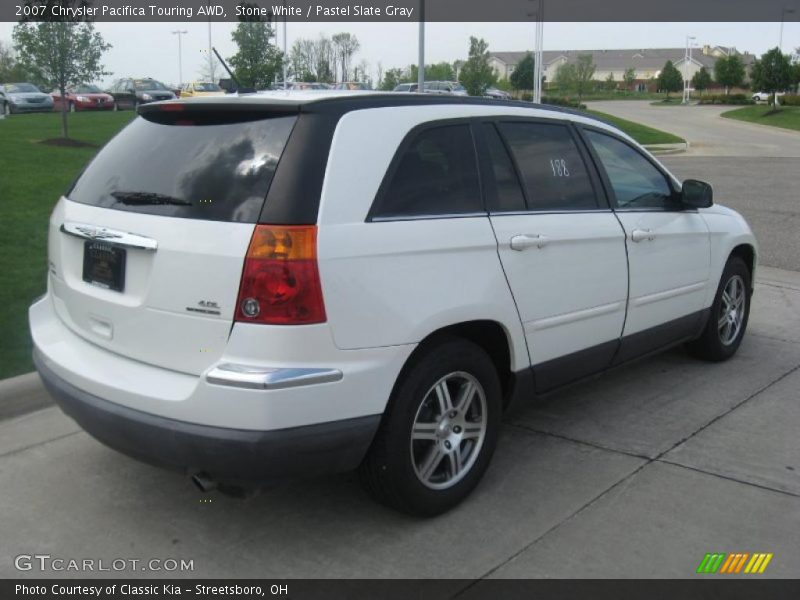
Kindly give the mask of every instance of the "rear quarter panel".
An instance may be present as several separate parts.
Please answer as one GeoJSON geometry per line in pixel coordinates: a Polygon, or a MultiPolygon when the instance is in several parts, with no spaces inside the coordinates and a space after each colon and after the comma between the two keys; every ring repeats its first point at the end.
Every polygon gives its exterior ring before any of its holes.
{"type": "Polygon", "coordinates": [[[434,331],[450,325],[473,320],[493,320],[503,327],[510,342],[511,368],[517,371],[530,365],[519,317],[498,258],[496,240],[488,217],[441,218],[398,221],[366,222],[367,215],[380,184],[400,142],[413,127],[424,121],[469,116],[476,107],[428,106],[362,110],[346,114],[341,120],[334,135],[320,202],[318,247],[320,271],[327,314],[337,348],[352,349],[418,343],[434,331]]]}

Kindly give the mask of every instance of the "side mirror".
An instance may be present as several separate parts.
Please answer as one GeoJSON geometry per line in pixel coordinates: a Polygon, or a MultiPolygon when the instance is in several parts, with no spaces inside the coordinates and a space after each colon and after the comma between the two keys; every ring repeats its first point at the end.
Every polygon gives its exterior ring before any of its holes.
{"type": "Polygon", "coordinates": [[[713,191],[711,185],[703,181],[688,179],[683,182],[681,193],[681,200],[684,205],[693,208],[707,208],[713,206],[713,191]]]}

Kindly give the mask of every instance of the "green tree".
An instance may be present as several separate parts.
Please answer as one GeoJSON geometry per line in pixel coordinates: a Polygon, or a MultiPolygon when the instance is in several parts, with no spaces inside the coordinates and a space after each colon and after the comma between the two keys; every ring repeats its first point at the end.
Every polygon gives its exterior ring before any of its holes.
{"type": "Polygon", "coordinates": [[[791,85],[792,75],[792,68],[789,57],[785,55],[777,47],[770,50],[763,55],[758,60],[754,61],[751,72],[751,78],[754,86],[760,91],[766,91],[773,95],[773,100],[775,108],[778,106],[777,101],[776,92],[783,91],[791,85]]]}
{"type": "Polygon", "coordinates": [[[575,91],[577,75],[575,65],[569,63],[565,63],[558,67],[555,77],[555,83],[561,93],[570,93],[575,91]]]}
{"type": "Polygon", "coordinates": [[[460,73],[460,80],[470,95],[477,96],[481,96],[487,88],[495,84],[497,78],[496,74],[489,64],[489,59],[488,44],[482,39],[471,36],[470,39],[469,56],[460,73]]]}
{"type": "Polygon", "coordinates": [[[681,90],[683,86],[683,77],[681,74],[671,61],[668,60],[665,64],[660,73],[657,80],[659,90],[666,92],[666,98],[669,99],[669,94],[672,92],[676,92],[681,90]]]}
{"type": "Polygon", "coordinates": [[[744,81],[745,75],[745,69],[741,59],[738,55],[733,54],[727,57],[722,57],[717,60],[714,69],[714,75],[716,82],[725,87],[725,94],[729,94],[730,88],[741,86],[744,81]]]}
{"type": "Polygon", "coordinates": [[[273,34],[268,22],[257,16],[239,22],[231,35],[238,49],[237,53],[228,59],[240,84],[245,87],[260,89],[265,88],[272,83],[283,64],[283,55],[270,41],[273,34]]]}
{"type": "Polygon", "coordinates": [[[792,83],[795,87],[795,92],[800,91],[800,62],[796,62],[792,67],[791,77],[792,83]]]}
{"type": "Polygon", "coordinates": [[[456,79],[455,72],[452,65],[447,62],[442,62],[425,66],[425,72],[426,80],[433,81],[453,81],[456,79]]]}
{"type": "Polygon", "coordinates": [[[398,84],[402,82],[403,76],[403,69],[397,68],[389,69],[383,74],[383,78],[380,87],[381,90],[386,91],[392,91],[398,84]]]}
{"type": "Polygon", "coordinates": [[[705,67],[701,67],[694,75],[691,81],[692,85],[696,90],[701,91],[706,90],[710,85],[712,81],[710,75],[705,67]]]}
{"type": "Polygon", "coordinates": [[[12,46],[0,40],[0,82],[18,82],[33,79],[27,75],[22,67],[17,60],[12,46]]]}
{"type": "Polygon", "coordinates": [[[613,72],[609,72],[609,73],[605,80],[604,85],[605,89],[609,91],[613,91],[617,88],[617,84],[615,80],[613,72]]]}
{"type": "Polygon", "coordinates": [[[513,89],[518,90],[532,90],[533,86],[534,76],[533,72],[535,64],[532,52],[527,52],[523,58],[518,63],[509,78],[510,83],[513,89]]]}
{"type": "Polygon", "coordinates": [[[577,61],[575,65],[575,73],[574,84],[575,90],[578,95],[578,99],[579,105],[583,95],[591,91],[594,85],[593,80],[596,68],[591,54],[582,54],[577,57],[577,61]]]}
{"type": "Polygon", "coordinates": [[[623,80],[625,84],[626,89],[630,91],[632,89],[636,79],[636,73],[634,67],[628,67],[624,72],[623,76],[623,80]]]}
{"type": "MultiPolygon", "coordinates": [[[[66,87],[91,82],[110,73],[106,72],[102,63],[102,56],[112,46],[105,42],[101,34],[95,31],[92,22],[55,21],[34,23],[26,22],[17,24],[13,31],[13,38],[18,57],[19,67],[33,76],[36,80],[59,90],[62,96],[66,96],[66,87]]],[[[62,137],[68,138],[67,103],[62,103],[61,120],[62,137]]]]}

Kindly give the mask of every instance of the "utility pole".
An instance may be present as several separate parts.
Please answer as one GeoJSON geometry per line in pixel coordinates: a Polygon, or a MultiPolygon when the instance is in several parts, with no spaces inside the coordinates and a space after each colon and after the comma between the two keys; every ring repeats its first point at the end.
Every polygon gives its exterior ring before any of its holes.
{"type": "Polygon", "coordinates": [[[170,33],[174,34],[178,36],[178,54],[179,76],[179,80],[178,84],[181,85],[183,84],[182,69],[182,38],[181,36],[189,32],[186,30],[175,30],[170,33]]]}
{"type": "MultiPolygon", "coordinates": [[[[209,72],[209,77],[212,83],[217,83],[215,75],[215,72],[213,60],[212,42],[211,31],[211,20],[210,11],[209,9],[208,28],[208,50],[209,72]]],[[[210,0],[207,0],[207,4],[210,10],[210,0]]]]}
{"type": "Polygon", "coordinates": [[[288,90],[287,75],[287,23],[286,4],[286,0],[283,0],[284,11],[283,34],[283,61],[282,59],[283,87],[284,91],[288,90]]]}
{"type": "Polygon", "coordinates": [[[534,55],[533,82],[532,99],[532,103],[541,103],[542,95],[542,83],[543,39],[543,0],[530,0],[537,3],[537,7],[536,11],[532,13],[528,13],[528,16],[535,17],[535,32],[534,55]]]}

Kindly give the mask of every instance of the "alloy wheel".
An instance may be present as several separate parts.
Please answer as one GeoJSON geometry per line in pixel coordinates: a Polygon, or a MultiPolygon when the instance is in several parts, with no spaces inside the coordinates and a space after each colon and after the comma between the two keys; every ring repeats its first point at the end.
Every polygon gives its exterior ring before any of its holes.
{"type": "Polygon", "coordinates": [[[726,346],[730,345],[738,338],[744,319],[747,297],[744,281],[741,276],[735,275],[727,281],[721,297],[721,308],[718,323],[718,330],[721,343],[726,346]]]}
{"type": "Polygon", "coordinates": [[[431,489],[440,490],[452,487],[467,475],[477,460],[487,432],[487,404],[484,389],[476,378],[469,373],[458,371],[444,376],[431,387],[425,395],[418,409],[412,426],[410,448],[414,472],[422,484],[431,489]]]}

